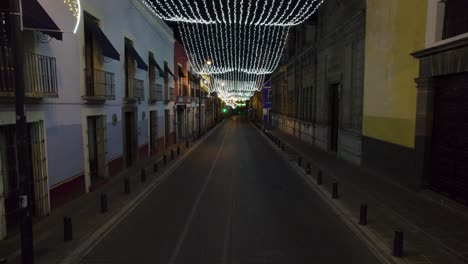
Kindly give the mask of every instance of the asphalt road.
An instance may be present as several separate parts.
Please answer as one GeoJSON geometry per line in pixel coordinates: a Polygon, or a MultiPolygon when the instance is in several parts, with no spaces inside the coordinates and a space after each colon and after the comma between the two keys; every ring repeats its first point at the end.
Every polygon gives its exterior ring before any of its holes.
{"type": "Polygon", "coordinates": [[[242,118],[234,117],[219,128],[175,170],[168,180],[154,191],[126,218],[86,256],[82,263],[131,263],[206,264],[217,263],[227,264],[294,263],[356,263],[363,264],[379,262],[361,241],[357,239],[338,218],[264,140],[254,127],[242,118]]]}

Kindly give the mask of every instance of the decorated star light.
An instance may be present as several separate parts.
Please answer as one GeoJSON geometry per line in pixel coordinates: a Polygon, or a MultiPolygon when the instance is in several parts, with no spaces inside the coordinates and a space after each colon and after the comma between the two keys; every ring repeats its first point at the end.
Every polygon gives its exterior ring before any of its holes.
{"type": "Polygon", "coordinates": [[[64,0],[64,4],[68,5],[68,8],[72,14],[76,19],[76,22],[73,32],[75,35],[77,31],[80,23],[81,17],[81,5],[80,0],[64,0]]]}

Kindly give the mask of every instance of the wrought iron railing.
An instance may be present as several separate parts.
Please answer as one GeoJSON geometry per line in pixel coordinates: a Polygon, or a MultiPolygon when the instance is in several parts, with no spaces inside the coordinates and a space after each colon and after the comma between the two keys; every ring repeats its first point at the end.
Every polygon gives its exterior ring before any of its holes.
{"type": "MultiPolygon", "coordinates": [[[[57,75],[56,64],[56,58],[25,52],[24,57],[24,72],[25,92],[27,97],[57,97],[58,95],[57,75]]],[[[0,96],[6,96],[10,97],[15,96],[14,68],[11,49],[7,47],[0,47],[0,96]]]]}
{"type": "Polygon", "coordinates": [[[168,90],[168,101],[174,100],[174,89],[173,87],[169,87],[168,90]]]}
{"type": "Polygon", "coordinates": [[[150,98],[149,98],[151,102],[163,101],[163,87],[162,85],[153,83],[153,84],[150,85],[150,98]]]}
{"type": "Polygon", "coordinates": [[[126,99],[139,101],[144,100],[144,81],[142,80],[134,79],[130,79],[128,85],[128,89],[126,95],[126,99]]]}
{"type": "Polygon", "coordinates": [[[90,98],[94,97],[96,98],[111,99],[115,99],[115,77],[114,73],[112,73],[96,69],[92,70],[86,69],[86,97],[90,98]]]}

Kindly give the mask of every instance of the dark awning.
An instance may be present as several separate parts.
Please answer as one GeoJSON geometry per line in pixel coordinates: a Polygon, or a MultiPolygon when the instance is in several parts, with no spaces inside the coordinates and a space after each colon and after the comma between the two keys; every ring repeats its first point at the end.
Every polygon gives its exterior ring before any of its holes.
{"type": "Polygon", "coordinates": [[[136,61],[137,65],[138,68],[146,71],[148,70],[148,66],[147,65],[134,48],[132,44],[128,41],[126,41],[125,44],[125,48],[129,55],[136,61]]]}
{"type": "Polygon", "coordinates": [[[62,32],[37,0],[22,0],[23,27],[26,29],[40,31],[58,40],[62,40],[62,32]]]}
{"type": "Polygon", "coordinates": [[[167,65],[165,65],[165,68],[168,72],[174,79],[175,81],[175,76],[174,75],[167,65]]]}
{"type": "Polygon", "coordinates": [[[120,61],[120,55],[106,36],[97,23],[89,19],[85,19],[85,28],[91,32],[99,44],[102,50],[102,55],[105,55],[104,56],[115,60],[120,61]]]}
{"type": "Polygon", "coordinates": [[[185,78],[186,77],[183,72],[182,66],[178,65],[179,77],[181,78],[185,78]]]}
{"type": "Polygon", "coordinates": [[[163,77],[164,75],[164,71],[159,65],[156,61],[153,56],[149,56],[149,63],[155,66],[157,69],[160,77],[163,77]]]}

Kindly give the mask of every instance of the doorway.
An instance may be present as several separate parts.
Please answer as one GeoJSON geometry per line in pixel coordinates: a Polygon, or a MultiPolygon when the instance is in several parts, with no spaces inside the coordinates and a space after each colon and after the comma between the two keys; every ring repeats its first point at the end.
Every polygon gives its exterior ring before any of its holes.
{"type": "Polygon", "coordinates": [[[126,163],[127,167],[131,167],[134,163],[136,158],[136,144],[137,140],[136,125],[136,117],[135,119],[136,112],[130,111],[129,112],[125,112],[125,123],[124,121],[125,129],[125,134],[124,138],[125,142],[125,155],[126,163]]]}
{"type": "Polygon", "coordinates": [[[332,84],[329,89],[329,125],[329,150],[334,152],[338,152],[339,130],[339,114],[340,108],[339,104],[340,104],[339,96],[340,88],[340,84],[332,84]]]}
{"type": "Polygon", "coordinates": [[[106,153],[106,125],[105,116],[87,116],[88,130],[88,147],[89,161],[90,181],[92,185],[107,178],[106,153]]]}
{"type": "Polygon", "coordinates": [[[157,111],[150,111],[150,153],[153,154],[157,152],[157,148],[158,132],[158,128],[157,111]]]}

